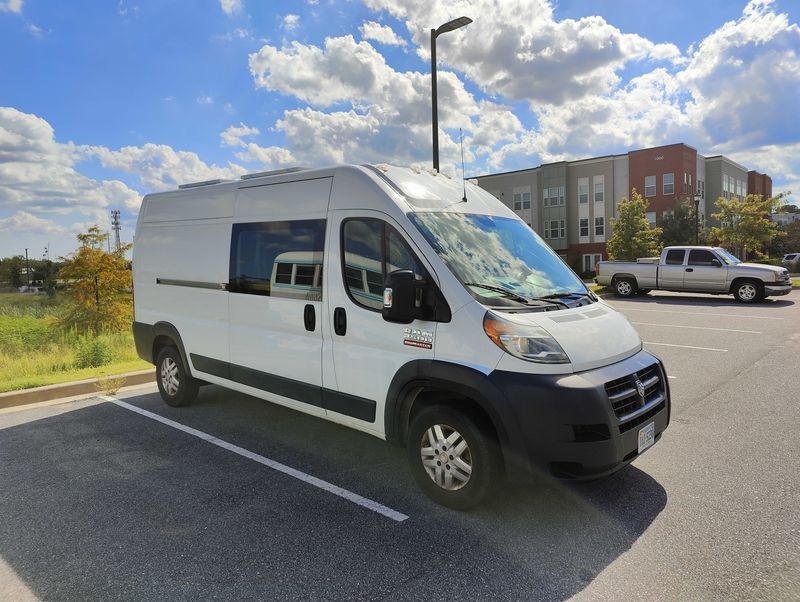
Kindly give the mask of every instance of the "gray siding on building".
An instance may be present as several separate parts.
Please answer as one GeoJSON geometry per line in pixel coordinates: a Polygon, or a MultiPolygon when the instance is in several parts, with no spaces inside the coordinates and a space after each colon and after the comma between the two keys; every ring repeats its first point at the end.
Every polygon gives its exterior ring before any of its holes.
{"type": "Polygon", "coordinates": [[[536,231],[541,233],[539,217],[540,196],[539,177],[540,167],[515,173],[481,177],[477,179],[479,186],[494,195],[510,208],[536,231]],[[531,197],[531,209],[514,210],[513,195],[515,189],[526,189],[530,187],[531,197]]]}
{"type": "Polygon", "coordinates": [[[570,224],[568,219],[567,204],[566,200],[571,192],[567,188],[567,162],[563,162],[541,166],[539,190],[539,197],[543,199],[541,205],[541,228],[537,230],[554,250],[566,250],[568,246],[568,241],[570,234],[570,224]],[[544,190],[564,187],[564,203],[553,206],[544,206],[544,190]],[[552,230],[547,227],[547,222],[557,222],[559,226],[557,236],[552,236],[552,230]],[[561,230],[560,225],[563,220],[565,237],[560,236],[561,230]],[[546,237],[550,229],[551,235],[546,237]]]}

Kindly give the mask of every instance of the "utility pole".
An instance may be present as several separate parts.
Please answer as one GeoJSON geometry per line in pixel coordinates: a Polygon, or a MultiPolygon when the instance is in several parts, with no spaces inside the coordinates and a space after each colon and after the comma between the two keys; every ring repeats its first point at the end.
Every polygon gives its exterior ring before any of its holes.
{"type": "Polygon", "coordinates": [[[112,228],[115,233],[115,250],[118,252],[121,246],[120,233],[121,228],[120,217],[120,210],[111,210],[112,228]]]}
{"type": "Polygon", "coordinates": [[[31,283],[30,276],[30,267],[28,255],[28,248],[25,248],[26,267],[27,283],[27,287],[28,293],[30,290],[31,283]]]}

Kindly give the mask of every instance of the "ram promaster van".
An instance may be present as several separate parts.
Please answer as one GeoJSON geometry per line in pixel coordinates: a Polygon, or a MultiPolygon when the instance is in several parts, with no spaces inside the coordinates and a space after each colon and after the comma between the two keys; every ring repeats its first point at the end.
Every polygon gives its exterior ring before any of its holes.
{"type": "Polygon", "coordinates": [[[670,421],[668,377],[660,360],[642,349],[641,339],[625,317],[598,299],[533,230],[493,196],[478,187],[425,171],[381,165],[281,171],[181,186],[179,190],[145,196],[139,215],[134,249],[135,339],[139,356],[155,364],[161,397],[171,406],[186,406],[196,397],[200,384],[212,383],[321,417],[405,446],[413,475],[422,489],[437,502],[459,509],[481,502],[504,470],[578,479],[598,478],[620,469],[656,442],[670,421]]]}

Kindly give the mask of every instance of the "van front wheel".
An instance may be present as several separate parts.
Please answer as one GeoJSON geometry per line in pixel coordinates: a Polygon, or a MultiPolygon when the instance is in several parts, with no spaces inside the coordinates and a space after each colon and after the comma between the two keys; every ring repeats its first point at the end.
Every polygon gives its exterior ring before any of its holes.
{"type": "Polygon", "coordinates": [[[156,378],[159,391],[164,402],[168,405],[174,407],[181,407],[190,404],[197,396],[199,387],[198,381],[187,374],[180,355],[177,349],[173,347],[165,347],[159,352],[156,362],[157,371],[156,378]]]}
{"type": "Polygon", "coordinates": [[[494,482],[501,471],[500,455],[495,439],[466,415],[449,407],[436,405],[423,409],[410,424],[407,448],[408,458],[414,478],[422,490],[437,503],[458,510],[464,510],[475,506],[482,502],[490,492],[494,482]]]}

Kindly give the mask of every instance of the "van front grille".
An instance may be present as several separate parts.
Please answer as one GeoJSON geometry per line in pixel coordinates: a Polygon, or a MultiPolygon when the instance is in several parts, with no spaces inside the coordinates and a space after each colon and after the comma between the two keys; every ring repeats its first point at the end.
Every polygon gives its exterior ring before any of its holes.
{"type": "Polygon", "coordinates": [[[663,399],[665,390],[663,382],[663,377],[657,363],[652,365],[627,376],[610,381],[605,384],[605,390],[615,414],[622,422],[629,416],[650,403],[663,399]]]}

